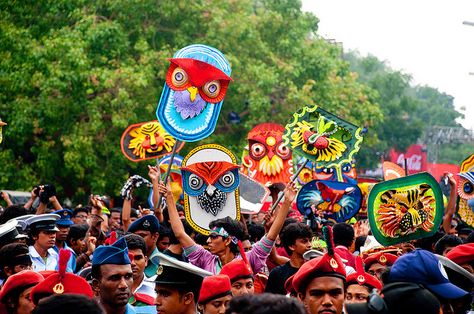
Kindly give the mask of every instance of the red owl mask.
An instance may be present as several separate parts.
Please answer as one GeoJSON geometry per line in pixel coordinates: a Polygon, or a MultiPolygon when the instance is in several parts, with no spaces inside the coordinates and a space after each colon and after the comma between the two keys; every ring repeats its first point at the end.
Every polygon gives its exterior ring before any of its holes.
{"type": "Polygon", "coordinates": [[[248,176],[265,185],[271,185],[281,183],[285,184],[290,181],[291,175],[293,174],[292,165],[292,153],[290,149],[284,145],[282,137],[284,132],[284,126],[274,123],[264,123],[258,125],[251,130],[248,135],[248,155],[244,156],[243,161],[244,171],[248,176]]]}

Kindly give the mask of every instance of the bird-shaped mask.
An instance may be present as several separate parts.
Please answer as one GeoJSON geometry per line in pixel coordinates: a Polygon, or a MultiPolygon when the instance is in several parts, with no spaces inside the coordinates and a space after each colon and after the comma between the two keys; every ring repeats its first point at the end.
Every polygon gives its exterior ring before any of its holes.
{"type": "Polygon", "coordinates": [[[157,110],[157,116],[165,129],[169,133],[175,138],[184,141],[197,141],[208,136],[214,131],[223,101],[229,84],[232,79],[230,78],[231,68],[229,62],[219,50],[205,45],[190,45],[178,51],[170,61],[170,65],[166,77],[166,81],[157,110]]]}

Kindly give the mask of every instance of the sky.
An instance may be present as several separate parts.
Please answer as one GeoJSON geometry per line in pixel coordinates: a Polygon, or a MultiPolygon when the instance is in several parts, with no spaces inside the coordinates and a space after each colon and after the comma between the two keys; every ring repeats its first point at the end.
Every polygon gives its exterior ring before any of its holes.
{"type": "Polygon", "coordinates": [[[454,97],[455,108],[465,114],[465,119],[457,121],[469,129],[474,129],[474,26],[464,25],[463,21],[474,22],[474,0],[468,0],[348,0],[303,0],[303,10],[313,12],[319,19],[318,34],[327,39],[333,39],[337,42],[341,42],[344,50],[358,50],[362,56],[370,54],[387,63],[392,69],[401,71],[412,76],[412,85],[427,85],[454,97]]]}

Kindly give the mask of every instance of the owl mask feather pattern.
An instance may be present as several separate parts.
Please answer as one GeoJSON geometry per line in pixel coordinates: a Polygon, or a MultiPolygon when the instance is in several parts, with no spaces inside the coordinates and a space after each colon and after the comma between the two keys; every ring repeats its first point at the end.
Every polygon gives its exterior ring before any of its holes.
{"type": "Polygon", "coordinates": [[[209,144],[200,146],[191,151],[183,160],[181,171],[183,179],[184,201],[186,218],[192,227],[201,233],[208,234],[209,230],[208,226],[210,221],[228,216],[236,219],[240,219],[240,214],[238,188],[240,182],[239,173],[239,167],[236,163],[235,156],[228,150],[221,146],[213,144],[209,144]]]}
{"type": "Polygon", "coordinates": [[[165,129],[169,133],[175,138],[184,141],[197,141],[208,136],[214,131],[223,101],[225,97],[231,79],[230,75],[231,69],[229,62],[219,50],[205,45],[190,45],[176,52],[173,58],[169,59],[170,65],[167,72],[165,85],[157,109],[157,116],[165,129]]]}

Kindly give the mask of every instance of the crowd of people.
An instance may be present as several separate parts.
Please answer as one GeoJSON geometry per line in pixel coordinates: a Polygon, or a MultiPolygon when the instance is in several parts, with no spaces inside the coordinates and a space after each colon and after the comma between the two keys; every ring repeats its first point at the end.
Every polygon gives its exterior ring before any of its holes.
{"type": "Polygon", "coordinates": [[[306,313],[310,314],[331,313],[472,313],[474,278],[474,231],[459,222],[447,211],[442,228],[432,236],[392,246],[384,246],[376,241],[365,218],[361,216],[350,222],[319,221],[310,224],[291,208],[297,193],[296,184],[290,183],[285,187],[283,200],[274,212],[243,216],[240,222],[229,217],[210,221],[210,234],[205,236],[195,231],[186,221],[183,207],[173,194],[169,185],[162,182],[158,168],[149,166],[149,177],[153,187],[153,203],[157,205],[161,195],[163,205],[148,209],[135,203],[132,196],[124,199],[122,207],[113,207],[105,196],[91,195],[89,204],[69,209],[62,206],[56,195],[53,184],[38,186],[33,189],[30,200],[24,204],[12,204],[5,192],[1,195],[7,204],[0,217],[0,313],[52,313],[56,310],[72,313],[200,313],[204,314],[227,313],[306,313]]]}

